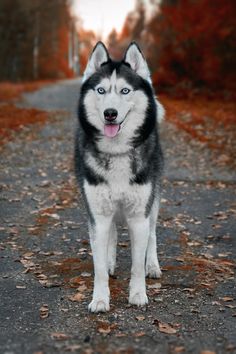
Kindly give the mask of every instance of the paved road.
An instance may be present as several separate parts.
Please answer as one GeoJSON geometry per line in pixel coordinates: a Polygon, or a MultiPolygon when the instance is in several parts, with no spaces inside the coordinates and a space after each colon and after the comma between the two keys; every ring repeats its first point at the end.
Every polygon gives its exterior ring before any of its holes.
{"type": "Polygon", "coordinates": [[[235,199],[235,174],[226,167],[218,168],[214,162],[214,153],[204,146],[192,141],[182,132],[166,122],[162,126],[162,140],[166,158],[166,169],[163,185],[162,205],[159,224],[157,225],[159,258],[163,269],[163,278],[159,281],[147,280],[149,304],[146,308],[133,308],[127,304],[130,264],[130,245],[126,229],[120,229],[118,252],[118,266],[115,277],[110,279],[111,293],[111,311],[107,314],[92,315],[86,311],[92,290],[93,268],[86,223],[86,215],[77,190],[73,172],[73,140],[76,121],[76,107],[79,88],[79,79],[59,83],[25,96],[22,105],[59,112],[49,114],[48,124],[28,127],[17,133],[14,140],[6,145],[1,154],[1,198],[0,289],[1,293],[0,312],[0,353],[10,354],[40,354],[73,352],[79,353],[200,353],[208,350],[217,353],[236,353],[236,302],[234,269],[236,248],[235,233],[236,204],[235,199]]]}

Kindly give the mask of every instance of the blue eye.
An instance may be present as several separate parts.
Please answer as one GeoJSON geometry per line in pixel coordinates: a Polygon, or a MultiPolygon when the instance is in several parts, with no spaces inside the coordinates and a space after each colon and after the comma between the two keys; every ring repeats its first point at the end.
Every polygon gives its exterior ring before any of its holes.
{"type": "Polygon", "coordinates": [[[97,92],[100,94],[105,94],[105,92],[106,92],[104,88],[100,87],[98,89],[97,87],[97,92]]]}
{"type": "Polygon", "coordinates": [[[120,92],[122,92],[120,93],[125,95],[128,94],[131,90],[127,88],[123,88],[120,92]]]}

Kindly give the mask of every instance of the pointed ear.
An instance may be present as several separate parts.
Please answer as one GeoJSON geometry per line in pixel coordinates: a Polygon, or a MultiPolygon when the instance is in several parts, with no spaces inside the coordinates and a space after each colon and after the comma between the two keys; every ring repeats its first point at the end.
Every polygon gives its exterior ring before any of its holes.
{"type": "Polygon", "coordinates": [[[124,61],[129,64],[134,71],[140,76],[146,80],[150,81],[151,83],[150,73],[145,59],[138,45],[134,42],[132,42],[127,49],[124,57],[124,61]]]}
{"type": "Polygon", "coordinates": [[[88,78],[98,70],[99,70],[102,64],[106,62],[110,59],[109,56],[108,52],[105,46],[102,42],[99,41],[94,48],[92,53],[90,57],[83,75],[83,81],[87,80],[88,78]]]}

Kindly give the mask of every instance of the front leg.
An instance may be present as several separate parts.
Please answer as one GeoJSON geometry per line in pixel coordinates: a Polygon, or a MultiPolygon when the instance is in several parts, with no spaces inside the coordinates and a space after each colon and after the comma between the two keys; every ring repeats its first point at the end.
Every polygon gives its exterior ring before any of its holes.
{"type": "Polygon", "coordinates": [[[144,305],[148,303],[148,299],[146,294],[145,273],[145,257],[147,248],[149,233],[149,218],[147,218],[143,217],[136,217],[128,220],[128,224],[131,240],[132,260],[131,277],[130,284],[129,303],[140,306],[144,305]]]}
{"type": "Polygon", "coordinates": [[[108,260],[107,258],[108,252],[109,232],[111,228],[112,217],[99,215],[94,216],[95,223],[90,227],[90,237],[93,254],[94,268],[95,275],[94,282],[93,298],[89,306],[89,310],[92,312],[104,312],[109,311],[109,300],[110,294],[108,281],[109,277],[108,272],[108,260]]]}

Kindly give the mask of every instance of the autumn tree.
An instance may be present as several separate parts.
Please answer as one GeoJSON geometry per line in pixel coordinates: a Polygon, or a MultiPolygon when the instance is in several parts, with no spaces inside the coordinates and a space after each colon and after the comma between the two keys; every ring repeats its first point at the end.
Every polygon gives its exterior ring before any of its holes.
{"type": "Polygon", "coordinates": [[[124,52],[130,43],[132,41],[136,41],[140,43],[144,27],[145,21],[145,6],[142,0],[136,0],[136,8],[128,14],[125,20],[121,33],[118,33],[113,29],[108,38],[108,48],[111,55],[114,59],[119,59],[123,56],[124,52]]]}
{"type": "MultiPolygon", "coordinates": [[[[182,0],[171,3],[168,1],[163,1],[160,8],[160,12],[157,12],[148,25],[148,29],[152,36],[154,42],[159,48],[158,66],[160,71],[159,84],[166,86],[182,83],[188,84],[188,86],[199,87],[207,86],[213,88],[228,88],[232,87],[235,70],[234,62],[236,58],[234,46],[236,33],[234,23],[234,15],[236,8],[235,3],[231,1],[209,0],[182,0]]],[[[158,79],[158,69],[155,77],[158,79]]]]}
{"type": "Polygon", "coordinates": [[[127,16],[120,38],[120,45],[124,47],[132,40],[136,40],[141,45],[147,59],[153,75],[154,83],[160,88],[177,88],[183,90],[208,88],[213,89],[234,89],[236,80],[236,53],[235,49],[236,37],[235,17],[236,9],[236,2],[231,0],[164,0],[160,1],[156,0],[143,1],[139,0],[136,5],[136,9],[127,16]]]}
{"type": "Polygon", "coordinates": [[[88,59],[98,39],[96,35],[93,31],[89,30],[85,30],[82,25],[83,24],[80,24],[78,29],[79,41],[79,55],[80,69],[80,73],[83,74],[83,72],[87,64],[88,59]]]}
{"type": "Polygon", "coordinates": [[[52,0],[48,1],[44,0],[1,0],[0,5],[0,37],[1,35],[0,48],[1,53],[0,60],[0,79],[23,80],[42,78],[70,77],[75,72],[74,67],[70,65],[69,58],[69,51],[73,48],[75,54],[78,49],[76,45],[76,35],[74,23],[68,8],[67,0],[52,0]]]}
{"type": "Polygon", "coordinates": [[[115,29],[113,29],[110,33],[107,40],[107,45],[109,49],[109,52],[112,58],[117,60],[121,57],[122,53],[121,52],[121,48],[119,40],[119,35],[115,29]]]}

